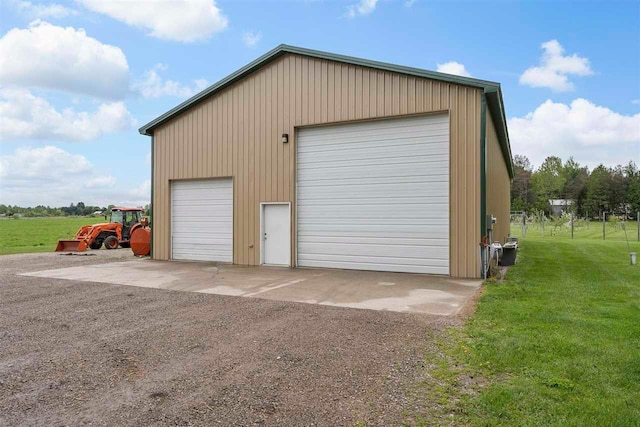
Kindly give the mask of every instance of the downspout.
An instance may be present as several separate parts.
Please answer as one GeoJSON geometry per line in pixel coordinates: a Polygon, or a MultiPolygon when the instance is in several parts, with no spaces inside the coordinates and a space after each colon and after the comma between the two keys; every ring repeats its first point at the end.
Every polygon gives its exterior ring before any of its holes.
{"type": "Polygon", "coordinates": [[[154,136],[152,133],[151,138],[151,191],[150,210],[149,215],[150,213],[150,218],[149,225],[151,229],[150,246],[150,255],[153,260],[153,235],[154,237],[153,228],[153,223],[154,201],[154,185],[155,179],[154,174],[155,170],[155,161],[154,150],[155,146],[154,141],[154,136]]]}
{"type": "Polygon", "coordinates": [[[480,139],[480,237],[481,265],[482,266],[481,277],[486,280],[487,267],[486,267],[488,262],[487,257],[485,243],[488,243],[486,239],[486,184],[486,113],[487,107],[485,94],[483,93],[481,97],[481,116],[480,139]]]}

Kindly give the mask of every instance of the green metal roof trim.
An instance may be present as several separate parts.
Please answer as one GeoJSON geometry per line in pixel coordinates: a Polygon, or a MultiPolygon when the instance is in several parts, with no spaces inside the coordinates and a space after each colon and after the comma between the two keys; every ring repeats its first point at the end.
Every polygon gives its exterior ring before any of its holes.
{"type": "Polygon", "coordinates": [[[181,113],[200,101],[212,95],[280,56],[287,53],[302,55],[327,60],[389,71],[462,85],[481,88],[487,93],[487,98],[498,133],[502,133],[500,140],[504,154],[509,154],[508,168],[511,177],[513,177],[513,170],[508,137],[500,87],[499,83],[437,72],[358,58],[281,44],[275,48],[199,93],[138,129],[141,134],[151,136],[153,129],[173,117],[181,113]],[[498,99],[492,103],[490,94],[495,94],[498,99]],[[495,115],[493,103],[499,109],[495,115]]]}

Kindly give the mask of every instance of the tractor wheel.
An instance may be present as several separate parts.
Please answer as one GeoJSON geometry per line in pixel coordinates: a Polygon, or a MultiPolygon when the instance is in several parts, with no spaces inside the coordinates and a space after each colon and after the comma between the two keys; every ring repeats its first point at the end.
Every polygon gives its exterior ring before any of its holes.
{"type": "Polygon", "coordinates": [[[104,247],[107,249],[116,249],[118,246],[118,241],[117,237],[113,236],[108,236],[104,241],[104,247]]]}
{"type": "Polygon", "coordinates": [[[94,250],[99,250],[102,245],[103,241],[100,239],[95,239],[89,246],[90,248],[94,250]]]}

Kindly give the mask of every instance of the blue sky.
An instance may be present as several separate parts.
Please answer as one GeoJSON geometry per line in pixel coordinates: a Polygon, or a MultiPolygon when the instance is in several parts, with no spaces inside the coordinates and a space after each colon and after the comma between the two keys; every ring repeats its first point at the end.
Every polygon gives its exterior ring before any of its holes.
{"type": "Polygon", "coordinates": [[[88,204],[145,204],[149,196],[149,138],[138,134],[137,128],[281,43],[497,81],[502,83],[513,153],[527,155],[537,167],[547,155],[571,156],[592,168],[601,162],[611,166],[633,160],[640,164],[640,3],[636,1],[562,1],[492,2],[373,0],[333,1],[214,1],[210,0],[110,1],[87,0],[42,2],[21,0],[3,0],[0,6],[0,203],[27,205],[67,205],[81,200],[88,204]]]}

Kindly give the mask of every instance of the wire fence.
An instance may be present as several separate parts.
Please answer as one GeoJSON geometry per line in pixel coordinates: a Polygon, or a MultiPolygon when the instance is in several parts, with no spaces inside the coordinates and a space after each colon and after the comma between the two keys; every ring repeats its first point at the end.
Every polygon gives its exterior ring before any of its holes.
{"type": "Polygon", "coordinates": [[[564,213],[560,216],[546,216],[542,213],[536,213],[512,212],[510,222],[512,236],[522,238],[532,237],[537,238],[597,239],[608,240],[619,240],[640,241],[640,230],[638,226],[640,218],[640,211],[636,215],[637,220],[629,220],[630,215],[617,215],[604,213],[599,220],[588,218],[579,218],[569,213],[564,213]]]}

